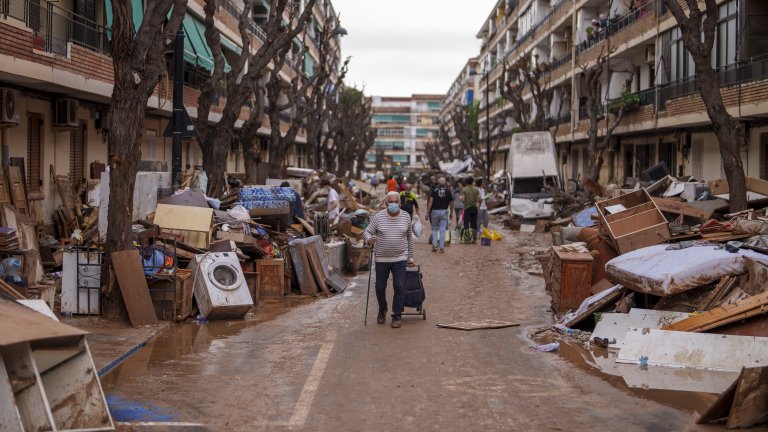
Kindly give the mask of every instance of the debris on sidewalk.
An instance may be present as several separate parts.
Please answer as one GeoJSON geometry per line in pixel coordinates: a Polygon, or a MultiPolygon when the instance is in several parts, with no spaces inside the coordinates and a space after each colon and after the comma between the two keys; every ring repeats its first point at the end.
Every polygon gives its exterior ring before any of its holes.
{"type": "Polygon", "coordinates": [[[514,323],[487,319],[476,322],[459,322],[443,324],[441,323],[436,324],[437,328],[442,328],[462,330],[467,331],[487,329],[499,329],[519,326],[519,323],[514,323]]]}
{"type": "Polygon", "coordinates": [[[760,367],[746,367],[742,369],[738,377],[733,383],[698,419],[697,423],[719,422],[724,420],[728,429],[743,428],[748,428],[754,425],[768,422],[768,366],[760,367]]]}

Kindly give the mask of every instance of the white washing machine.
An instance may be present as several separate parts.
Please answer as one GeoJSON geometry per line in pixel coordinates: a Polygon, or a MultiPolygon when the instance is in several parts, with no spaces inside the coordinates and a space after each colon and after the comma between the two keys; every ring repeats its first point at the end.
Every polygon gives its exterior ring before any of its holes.
{"type": "Polygon", "coordinates": [[[194,282],[193,292],[201,314],[208,319],[242,318],[254,305],[238,259],[235,253],[229,252],[211,252],[209,253],[196,255],[189,267],[192,271],[194,282]]]}

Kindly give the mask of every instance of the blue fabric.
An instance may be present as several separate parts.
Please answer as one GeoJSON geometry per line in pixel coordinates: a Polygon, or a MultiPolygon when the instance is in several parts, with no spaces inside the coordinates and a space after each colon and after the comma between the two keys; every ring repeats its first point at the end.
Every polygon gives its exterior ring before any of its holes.
{"type": "Polygon", "coordinates": [[[439,231],[439,248],[444,250],[445,240],[445,234],[449,221],[449,210],[433,210],[430,216],[431,216],[432,238],[432,243],[433,247],[438,247],[438,239],[437,234],[439,231]]]}
{"type": "Polygon", "coordinates": [[[404,296],[406,273],[406,260],[395,262],[376,262],[375,266],[376,276],[376,295],[379,306],[379,310],[387,309],[386,290],[389,274],[392,272],[394,292],[392,304],[392,317],[396,319],[401,318],[404,307],[404,296]]]}
{"type": "Polygon", "coordinates": [[[294,191],[295,198],[294,203],[294,216],[304,219],[305,219],[305,215],[301,198],[298,192],[294,191]]]}

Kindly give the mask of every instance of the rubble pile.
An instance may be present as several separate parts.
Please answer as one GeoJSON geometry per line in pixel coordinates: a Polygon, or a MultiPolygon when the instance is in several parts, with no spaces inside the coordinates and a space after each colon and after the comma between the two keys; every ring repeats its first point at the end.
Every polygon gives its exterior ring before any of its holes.
{"type": "Polygon", "coordinates": [[[630,190],[614,189],[612,198],[598,198],[592,207],[574,210],[571,216],[546,224],[552,233],[554,247],[538,256],[558,323],[549,330],[586,344],[599,368],[605,373],[622,377],[629,387],[724,394],[701,418],[701,422],[726,420],[729,427],[745,427],[768,420],[768,405],[743,398],[735,398],[736,388],[757,388],[764,385],[768,354],[768,182],[750,178],[748,182],[748,200],[753,209],[728,215],[728,188],[723,181],[704,183],[677,179],[667,176],[651,184],[630,190]]]}

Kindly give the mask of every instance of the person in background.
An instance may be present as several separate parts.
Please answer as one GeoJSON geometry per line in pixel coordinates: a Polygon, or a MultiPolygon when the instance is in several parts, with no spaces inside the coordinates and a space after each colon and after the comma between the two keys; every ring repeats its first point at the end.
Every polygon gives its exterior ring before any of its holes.
{"type": "Polygon", "coordinates": [[[392,274],[394,291],[392,302],[392,313],[391,328],[400,328],[404,303],[406,275],[406,266],[414,266],[414,255],[413,236],[410,217],[400,209],[400,198],[398,192],[389,192],[386,197],[386,209],[374,213],[364,233],[364,241],[374,247],[376,277],[375,288],[379,309],[376,323],[385,324],[387,311],[386,288],[390,272],[392,274]]]}
{"type": "Polygon", "coordinates": [[[479,191],[475,188],[473,178],[469,176],[466,180],[466,186],[462,189],[461,198],[464,204],[464,240],[468,243],[476,243],[477,233],[477,223],[479,196],[479,191]]]}
{"type": "Polygon", "coordinates": [[[339,213],[339,196],[337,192],[331,186],[329,179],[322,179],[321,186],[327,190],[328,194],[327,201],[327,205],[328,217],[329,223],[333,223],[334,220],[339,213]]]}
{"type": "Polygon", "coordinates": [[[398,188],[397,192],[404,192],[409,190],[408,185],[406,182],[406,181],[405,177],[401,177],[399,181],[398,188]]]}
{"type": "Polygon", "coordinates": [[[427,215],[424,216],[430,220],[432,231],[432,252],[438,251],[438,233],[439,235],[439,253],[444,253],[445,237],[445,232],[449,222],[454,205],[452,193],[446,184],[446,179],[442,176],[432,189],[427,204],[427,215]]]}
{"type": "Polygon", "coordinates": [[[395,175],[391,175],[391,176],[387,181],[387,192],[397,192],[398,183],[395,179],[395,175]]]}
{"type": "Polygon", "coordinates": [[[411,188],[405,183],[405,190],[400,193],[400,203],[401,209],[405,210],[411,217],[412,220],[414,220],[414,211],[415,213],[415,218],[419,218],[418,195],[414,192],[412,186],[411,188]]]}
{"type": "Polygon", "coordinates": [[[464,204],[461,200],[461,193],[463,186],[463,182],[460,180],[458,180],[454,189],[452,192],[452,194],[454,201],[454,206],[453,206],[456,217],[456,229],[461,228],[459,221],[462,215],[464,208],[464,204]]]}
{"type": "Polygon", "coordinates": [[[370,184],[373,188],[375,192],[377,188],[379,184],[379,182],[378,175],[374,173],[371,177],[370,180],[370,184]]]}
{"type": "Polygon", "coordinates": [[[486,200],[487,195],[483,187],[483,178],[479,178],[475,180],[475,184],[479,192],[480,203],[478,217],[478,225],[488,229],[489,221],[489,215],[486,200]]]}
{"type": "MultiPolygon", "coordinates": [[[[301,195],[295,189],[293,190],[295,199],[293,205],[291,209],[292,213],[292,217],[291,220],[293,221],[295,217],[302,218],[300,219],[305,219],[305,217],[301,195]]],[[[290,183],[286,181],[281,183],[280,187],[291,187],[290,183]]]]}

